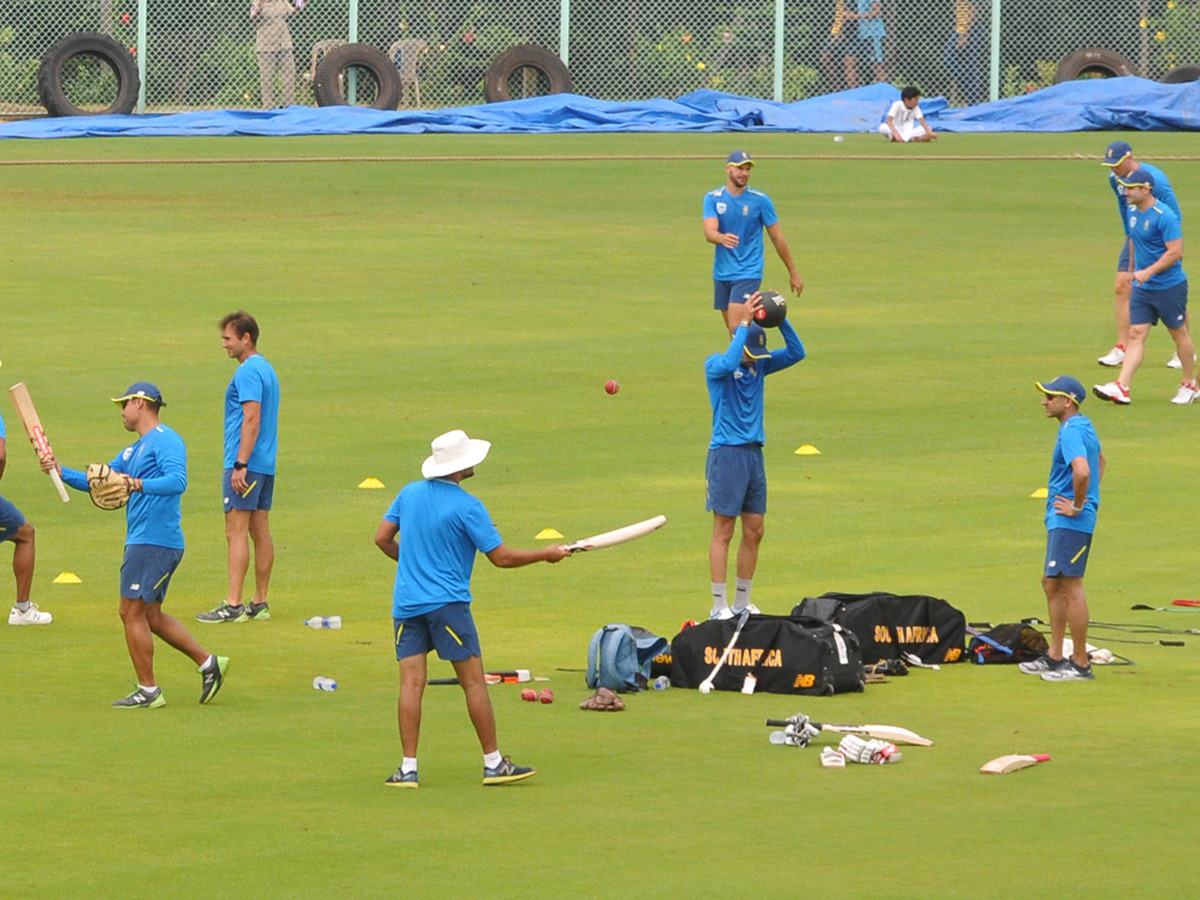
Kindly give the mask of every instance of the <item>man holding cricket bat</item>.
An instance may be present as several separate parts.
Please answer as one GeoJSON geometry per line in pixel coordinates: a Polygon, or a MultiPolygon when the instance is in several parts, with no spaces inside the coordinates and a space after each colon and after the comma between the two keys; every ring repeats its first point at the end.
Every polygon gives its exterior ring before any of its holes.
{"type": "Polygon", "coordinates": [[[403,756],[402,765],[384,784],[404,788],[418,788],[417,754],[423,694],[427,681],[427,655],[435,648],[440,658],[450,661],[467,701],[467,709],[484,754],[483,785],[503,785],[536,775],[535,769],[518,765],[499,753],[494,713],[487,690],[478,634],[470,610],[470,582],[476,550],[499,568],[515,568],[542,561],[556,563],[570,553],[564,546],[554,545],[536,550],[507,548],[483,504],[460,486],[489,453],[490,442],[470,438],[459,429],[433,439],[432,454],[422,464],[422,480],[405,485],[384,515],[375,535],[376,546],[397,564],[393,595],[394,640],[400,675],[398,717],[403,756]]]}
{"type": "Polygon", "coordinates": [[[764,440],[764,378],[789,367],[805,358],[804,346],[786,318],[777,328],[785,340],[785,349],[767,351],[765,331],[754,322],[754,314],[761,306],[761,295],[756,290],[741,307],[740,320],[731,329],[732,338],[727,351],[707,358],[705,368],[712,413],[712,435],[706,466],[707,487],[706,508],[713,513],[714,523],[709,553],[713,605],[710,619],[732,619],[746,609],[758,612],[750,603],[750,593],[764,527],[767,493],[762,447],[764,440]],[[742,536],[737,556],[735,598],[732,611],[727,596],[728,553],[737,517],[742,519],[742,536]]]}
{"type": "Polygon", "coordinates": [[[194,661],[202,679],[200,704],[209,703],[221,689],[229,659],[208,654],[179,621],[162,611],[162,606],[170,581],[184,554],[180,499],[187,487],[186,448],[179,435],[160,421],[160,410],[166,404],[157,386],[140,381],[112,401],[120,406],[123,428],[138,435],[138,440],[118,454],[107,466],[91,465],[86,473],[61,466],[52,454],[41,461],[44,471],[58,470],[64,483],[77,490],[89,492],[97,505],[110,510],[126,505],[127,535],[120,575],[120,612],[128,649],[138,680],[137,688],[128,696],[112,704],[120,709],[157,708],[166,704],[154,677],[153,660],[155,635],[194,661]]]}
{"type": "Polygon", "coordinates": [[[225,394],[225,408],[223,492],[228,553],[229,586],[226,600],[212,611],[196,614],[197,620],[209,623],[263,621],[270,619],[267,595],[275,554],[269,521],[275,483],[280,386],[274,369],[257,350],[259,327],[253,316],[239,310],[221,319],[222,344],[228,356],[239,364],[225,394]],[[243,585],[249,568],[251,539],[254,546],[255,592],[250,604],[243,603],[243,585]]]}
{"type": "MultiPolygon", "coordinates": [[[[35,562],[35,535],[33,526],[28,523],[19,509],[4,497],[0,495],[0,542],[9,541],[13,543],[13,570],[16,582],[16,605],[11,609],[7,623],[12,626],[49,624],[52,620],[51,614],[41,611],[30,600],[35,562]]],[[[0,478],[2,478],[7,461],[4,418],[0,415],[0,478]]]]}

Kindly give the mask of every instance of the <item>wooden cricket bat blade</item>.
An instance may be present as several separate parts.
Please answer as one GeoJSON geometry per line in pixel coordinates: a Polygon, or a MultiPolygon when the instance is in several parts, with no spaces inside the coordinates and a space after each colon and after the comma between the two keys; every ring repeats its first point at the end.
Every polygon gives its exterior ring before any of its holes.
{"type": "MultiPolygon", "coordinates": [[[[26,385],[21,381],[9,388],[10,397],[21,421],[40,461],[52,456],[53,453],[26,385]]],[[[57,470],[51,469],[48,473],[62,502],[69,502],[70,498],[57,470]]]]}
{"type": "Polygon", "coordinates": [[[1171,601],[1173,606],[1196,608],[1200,608],[1200,600],[1192,599],[1175,599],[1171,601]]]}
{"type": "Polygon", "coordinates": [[[836,733],[864,735],[873,738],[877,738],[899,744],[908,744],[922,746],[932,746],[933,741],[905,728],[889,725],[867,724],[861,725],[825,724],[813,722],[814,726],[822,730],[836,733]]]}
{"type": "Polygon", "coordinates": [[[575,552],[606,548],[640,538],[662,527],[666,522],[666,515],[659,515],[641,522],[582,539],[566,546],[566,551],[575,552]]]}
{"type": "Polygon", "coordinates": [[[1004,774],[1051,760],[1048,754],[1033,754],[1029,755],[1015,754],[1010,754],[990,760],[981,767],[980,772],[984,774],[1004,774]]]}

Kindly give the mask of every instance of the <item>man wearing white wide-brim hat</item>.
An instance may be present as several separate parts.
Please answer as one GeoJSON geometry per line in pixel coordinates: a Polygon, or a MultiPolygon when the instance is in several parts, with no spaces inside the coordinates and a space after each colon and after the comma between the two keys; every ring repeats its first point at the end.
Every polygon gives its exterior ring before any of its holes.
{"type": "Polygon", "coordinates": [[[534,768],[517,765],[498,751],[494,713],[487,690],[478,635],[470,610],[470,580],[477,550],[500,568],[514,568],[542,561],[556,563],[569,553],[557,544],[536,550],[507,548],[482,502],[465,491],[460,485],[488,455],[490,442],[470,438],[461,430],[453,430],[432,440],[432,454],[422,464],[422,480],[405,485],[387,511],[374,537],[378,547],[397,563],[393,600],[394,637],[401,684],[397,713],[403,754],[402,766],[385,782],[390,786],[418,788],[417,759],[422,697],[427,679],[427,654],[432,650],[451,663],[466,697],[468,711],[484,753],[484,785],[498,785],[522,780],[535,774],[534,768]]]}

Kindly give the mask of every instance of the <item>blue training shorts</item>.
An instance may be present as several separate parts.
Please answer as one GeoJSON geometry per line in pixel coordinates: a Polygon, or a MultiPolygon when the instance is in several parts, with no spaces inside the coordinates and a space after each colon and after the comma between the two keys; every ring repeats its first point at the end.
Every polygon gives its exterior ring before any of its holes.
{"type": "Polygon", "coordinates": [[[762,514],[766,513],[767,487],[761,445],[755,444],[720,446],[709,450],[706,467],[707,490],[706,499],[706,510],[725,516],[735,517],[743,513],[762,514]]]}
{"type": "Polygon", "coordinates": [[[120,597],[140,600],[148,603],[164,601],[170,580],[184,555],[184,550],[153,545],[126,545],[120,573],[120,597]]]}
{"type": "Polygon", "coordinates": [[[1130,241],[1127,237],[1123,242],[1117,265],[1117,272],[1131,272],[1131,266],[1130,241]]]}
{"type": "Polygon", "coordinates": [[[1048,577],[1064,576],[1082,578],[1085,572],[1093,538],[1091,533],[1062,528],[1049,530],[1047,534],[1047,549],[1043,574],[1048,577]]]}
{"type": "Polygon", "coordinates": [[[431,612],[404,619],[393,618],[396,654],[397,661],[412,656],[426,654],[435,648],[440,658],[447,661],[459,661],[482,655],[477,630],[467,601],[448,604],[431,612]]]}
{"type": "Polygon", "coordinates": [[[1164,326],[1172,330],[1182,327],[1186,324],[1186,316],[1188,285],[1186,281],[1165,289],[1156,290],[1134,285],[1131,292],[1130,303],[1130,325],[1148,324],[1153,325],[1161,321],[1164,326]]]}
{"type": "Polygon", "coordinates": [[[744,279],[732,281],[720,281],[714,280],[714,309],[725,311],[730,303],[740,304],[745,303],[746,298],[760,289],[762,278],[756,279],[744,279]]]}
{"type": "Polygon", "coordinates": [[[26,521],[25,517],[17,507],[5,498],[0,497],[0,542],[12,539],[20,528],[26,521]]]}
{"type": "Polygon", "coordinates": [[[244,494],[233,491],[231,480],[233,469],[224,469],[222,484],[224,512],[232,510],[270,510],[272,505],[275,476],[247,470],[246,475],[248,490],[244,494]]]}

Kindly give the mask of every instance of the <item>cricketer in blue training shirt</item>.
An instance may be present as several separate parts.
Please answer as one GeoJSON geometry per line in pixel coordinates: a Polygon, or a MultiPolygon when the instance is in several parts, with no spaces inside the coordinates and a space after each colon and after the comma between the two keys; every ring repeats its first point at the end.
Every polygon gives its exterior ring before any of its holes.
{"type": "Polygon", "coordinates": [[[1099,488],[1106,461],[1092,423],[1078,411],[1087,394],[1078,380],[1064,375],[1044,384],[1035,381],[1046,416],[1060,422],[1052,457],[1045,517],[1047,540],[1042,585],[1047,598],[1051,632],[1047,656],[1019,664],[1024,674],[1037,674],[1047,681],[1089,680],[1093,677],[1086,646],[1089,615],[1083,580],[1095,531],[1100,495],[1099,488]],[[1072,659],[1064,659],[1064,637],[1069,626],[1074,649],[1072,659]]]}
{"type": "Polygon", "coordinates": [[[400,669],[399,726],[403,757],[401,765],[384,783],[398,788],[418,788],[417,748],[419,743],[422,699],[427,680],[427,658],[431,649],[452,665],[467,702],[468,712],[484,754],[483,785],[499,785],[519,781],[537,774],[532,767],[519,766],[499,753],[494,713],[487,691],[478,633],[471,612],[470,582],[476,551],[485,554],[495,567],[515,568],[541,561],[555,563],[569,555],[560,544],[533,551],[506,547],[483,504],[460,485],[488,455],[491,444],[454,430],[435,438],[421,471],[424,480],[407,484],[396,497],[377,528],[375,543],[382,552],[397,563],[392,602],[395,653],[400,669]]]}
{"type": "MultiPolygon", "coordinates": [[[[140,437],[108,463],[114,472],[130,476],[130,492],[126,509],[127,535],[120,575],[120,614],[131,659],[138,679],[138,686],[130,695],[112,703],[115,708],[155,708],[166,705],[153,671],[154,634],[194,661],[202,679],[200,703],[208,703],[222,687],[229,659],[208,654],[180,622],[161,609],[172,577],[184,554],[180,499],[188,486],[186,448],[179,434],[160,422],[159,411],[166,405],[160,390],[149,382],[138,382],[112,401],[120,405],[123,426],[140,437]]],[[[55,459],[43,460],[43,468],[59,467],[64,482],[76,490],[88,491],[87,473],[60,466],[55,459]]]]}
{"type": "Polygon", "coordinates": [[[748,183],[754,161],[746,151],[735,151],[729,155],[726,164],[727,181],[724,186],[705,195],[703,206],[703,223],[706,240],[715,245],[713,270],[714,288],[714,309],[719,311],[729,330],[741,320],[741,309],[747,297],[760,289],[764,271],[764,252],[762,234],[764,227],[788,273],[791,289],[798,295],[803,291],[803,281],[796,268],[772,202],[766,194],[749,188],[748,183]]]}
{"type": "MultiPolygon", "coordinates": [[[[12,541],[13,547],[13,569],[16,585],[16,604],[10,610],[8,624],[14,626],[51,624],[53,616],[49,613],[42,611],[30,601],[35,565],[35,531],[18,508],[4,497],[0,495],[0,542],[12,541]]],[[[7,461],[5,423],[0,414],[0,477],[3,476],[7,461]]]]}
{"type": "Polygon", "coordinates": [[[767,352],[765,331],[753,322],[753,313],[762,305],[758,292],[750,296],[726,352],[707,357],[705,371],[712,413],[712,434],[706,466],[706,508],[714,514],[714,524],[709,556],[713,603],[710,618],[729,618],[750,606],[750,592],[764,527],[767,491],[762,452],[764,437],[764,381],[767,376],[791,366],[805,358],[805,349],[790,323],[785,320],[778,329],[784,338],[785,348],[767,352]],[[738,553],[735,601],[731,610],[728,600],[727,581],[728,551],[737,517],[742,518],[742,538],[738,553]]]}

